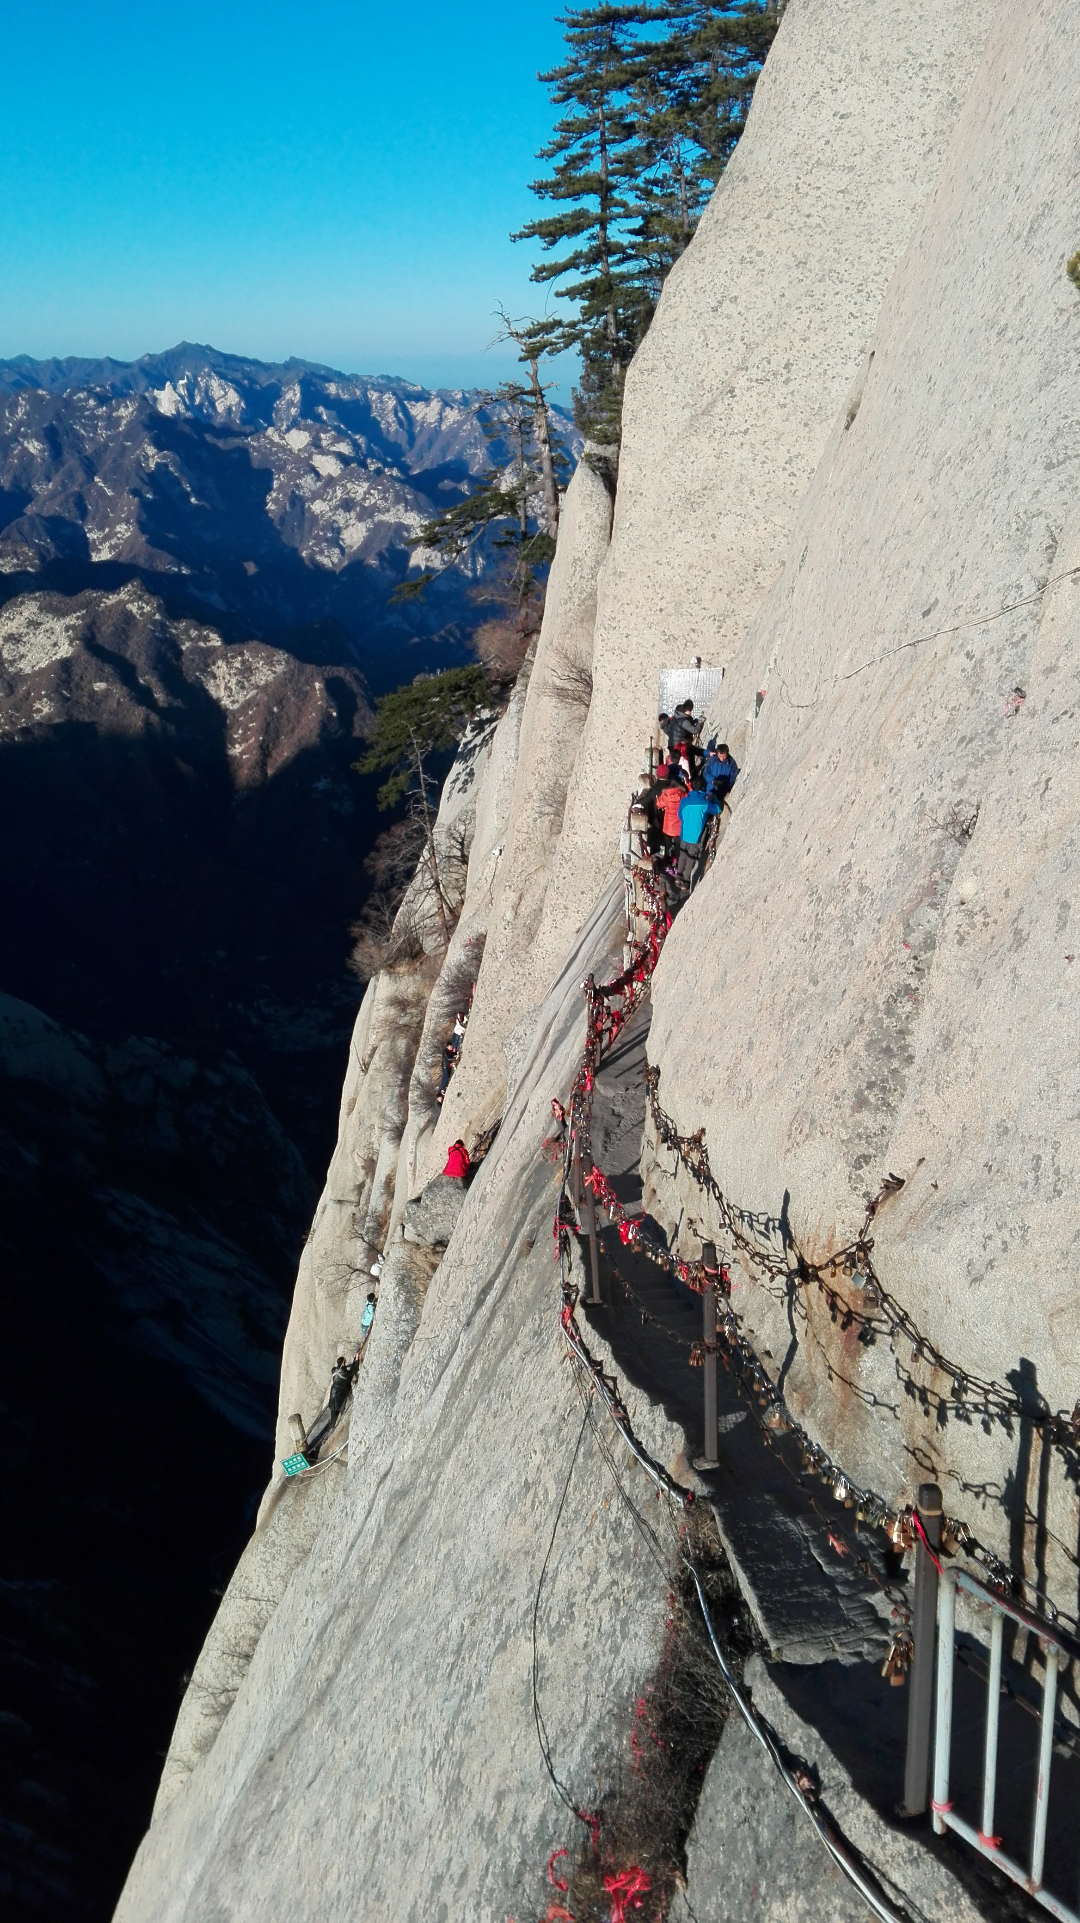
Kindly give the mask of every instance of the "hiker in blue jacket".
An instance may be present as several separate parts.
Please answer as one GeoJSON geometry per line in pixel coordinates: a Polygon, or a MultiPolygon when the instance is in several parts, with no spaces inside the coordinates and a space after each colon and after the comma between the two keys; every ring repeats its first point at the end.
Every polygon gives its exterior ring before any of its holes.
{"type": "Polygon", "coordinates": [[[702,849],[702,840],[709,808],[709,799],[702,779],[698,777],[693,787],[679,802],[680,844],[677,871],[679,880],[688,891],[692,887],[702,849]]]}
{"type": "Polygon", "coordinates": [[[709,799],[717,804],[715,812],[719,812],[739,773],[739,769],[726,743],[720,743],[718,747],[714,740],[710,742],[706,756],[704,774],[709,799]]]}
{"type": "Polygon", "coordinates": [[[708,798],[703,784],[699,781],[679,802],[680,841],[683,849],[692,848],[696,851],[701,838],[708,810],[708,798]]]}

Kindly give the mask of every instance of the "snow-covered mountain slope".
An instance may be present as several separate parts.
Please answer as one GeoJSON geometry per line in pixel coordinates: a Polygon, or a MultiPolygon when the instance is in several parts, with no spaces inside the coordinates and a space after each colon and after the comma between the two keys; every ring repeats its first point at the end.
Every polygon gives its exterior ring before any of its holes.
{"type": "MultiPolygon", "coordinates": [[[[360,662],[375,683],[402,679],[400,649],[411,646],[413,672],[458,658],[477,615],[466,596],[491,563],[485,548],[440,574],[423,599],[391,604],[394,587],[432,562],[416,551],[422,525],[461,496],[487,467],[492,449],[481,394],[458,390],[428,391],[404,380],[350,376],[295,360],[276,367],[188,344],[129,364],[86,360],[0,362],[0,577],[0,593],[42,585],[66,591],[119,585],[135,572],[177,612],[212,611],[226,629],[285,644],[311,658],[313,627],[319,655],[360,662]]],[[[555,420],[573,451],[579,439],[567,418],[555,420]]]]}

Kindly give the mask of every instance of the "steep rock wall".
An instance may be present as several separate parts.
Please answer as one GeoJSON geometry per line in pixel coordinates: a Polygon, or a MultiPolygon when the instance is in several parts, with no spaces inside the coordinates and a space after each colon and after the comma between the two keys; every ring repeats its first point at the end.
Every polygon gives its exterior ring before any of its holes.
{"type": "MultiPolygon", "coordinates": [[[[884,293],[938,169],[995,11],[973,0],[792,0],[759,82],[746,131],[689,248],[667,281],[657,315],[627,377],[623,446],[611,547],[599,580],[594,693],[552,883],[565,930],[572,933],[612,864],[628,793],[654,720],[658,667],[686,665],[695,654],[716,665],[733,665],[765,593],[781,567],[801,501],[857,374],[884,293]]],[[[731,734],[745,710],[727,706],[731,734]]]]}
{"type": "MultiPolygon", "coordinates": [[[[402,1140],[409,1117],[409,1091],[430,1003],[443,965],[438,929],[433,923],[426,877],[419,873],[399,910],[399,918],[418,913],[426,925],[425,952],[415,960],[382,970],[369,982],[354,1028],[341,1101],[338,1141],[301,1261],[283,1356],[276,1456],[290,1453],[289,1415],[298,1411],[308,1423],[322,1406],[335,1356],[356,1346],[373,1261],[385,1248],[394,1218],[402,1140]]],[[[473,842],[478,803],[492,754],[492,729],[488,724],[467,738],[445,785],[435,832],[439,858],[448,871],[473,842]]]]}
{"type": "Polygon", "coordinates": [[[559,849],[568,797],[574,785],[576,756],[590,701],[597,578],[607,551],[611,521],[609,488],[585,458],[574,473],[564,503],[557,551],[548,586],[543,625],[520,721],[511,783],[499,812],[503,845],[498,863],[477,862],[475,882],[472,869],[465,918],[484,912],[487,938],[470,1029],[460,1067],[450,1088],[427,1167],[435,1167],[440,1150],[457,1135],[478,1136],[498,1118],[521,1061],[538,1007],[563,960],[568,930],[551,872],[559,849]]]}
{"type": "MultiPolygon", "coordinates": [[[[726,696],[736,713],[760,682],[768,689],[721,859],[676,925],[656,981],[652,1053],[662,1066],[661,1099],[684,1131],[705,1125],[713,1172],[738,1205],[785,1221],[812,1258],[852,1238],[869,1193],[890,1170],[907,1180],[875,1221],[877,1270],[934,1344],[963,1365],[1069,1411],[1077,1397],[1076,1208],[1080,1145],[1073,1116],[1076,1080],[1077,696],[1075,657],[1080,607],[1080,303],[1063,269],[1076,244],[1077,155],[1069,106],[1080,78],[1080,42],[1063,5],[1005,8],[941,174],[881,311],[856,415],[839,417],[797,527],[785,571],[734,669],[726,696]],[[683,984],[692,956],[711,956],[707,991],[688,1002],[683,984]]],[[[898,1379],[888,1346],[837,1353],[823,1301],[809,1303],[825,1356],[806,1343],[789,1384],[822,1439],[893,1496],[930,1468],[944,1478],[947,1500],[1002,1552],[1050,1574],[1063,1601],[1076,1576],[1054,1551],[1053,1532],[1075,1548],[1075,1500],[1056,1472],[1041,1496],[1029,1439],[960,1419],[930,1425],[898,1379]],[[827,1379],[825,1357],[853,1379],[849,1394],[827,1379]]],[[[746,1311],[779,1356],[788,1350],[786,1311],[750,1288],[746,1311]]],[[[686,1181],[666,1213],[706,1217],[686,1181]]],[[[657,1196],[671,1158],[657,1154],[657,1196]]]]}
{"type": "Polygon", "coordinates": [[[458,1067],[446,1093],[442,1112],[434,1107],[434,1090],[442,1042],[451,1030],[456,1010],[467,1010],[467,984],[475,983],[490,936],[508,837],[512,828],[515,781],[521,733],[535,675],[536,645],[532,644],[526,656],[508,704],[495,729],[476,803],[476,827],[469,859],[465,897],[426,1016],[410,1090],[410,1111],[400,1158],[391,1235],[396,1231],[406,1201],[443,1167],[449,1142],[462,1134],[473,1145],[498,1119],[503,1104],[486,1089],[474,1113],[454,1128],[461,1107],[454,1096],[461,1077],[483,1051],[476,1038],[489,1035],[484,1017],[469,1026],[458,1067]]]}
{"type": "MultiPolygon", "coordinates": [[[[621,890],[605,895],[541,1012],[537,1037],[498,1137],[427,1296],[392,1399],[368,1395],[366,1362],[352,1418],[347,1476],[313,1547],[295,1571],[262,1635],[216,1741],[158,1815],[138,1857],[116,1915],[167,1923],[319,1913],[327,1918],[452,1915],[504,1921],[511,1903],[526,1914],[547,1904],[545,1866],[552,1850],[575,1835],[542,1764],[533,1721],[531,1625],[540,1568],[563,1486],[573,1466],[571,1495],[552,1552],[539,1631],[541,1706],[561,1777],[595,1800],[633,1721],[633,1700],[663,1646],[669,1579],[646,1555],[591,1433],[574,1455],[583,1412],[557,1336],[558,1286],[550,1250],[556,1174],[535,1155],[552,1089],[567,1090],[581,1044],[580,975],[609,968],[622,948],[621,890]]],[[[686,1476],[682,1438],[656,1409],[631,1394],[631,1412],[648,1449],[686,1476]]],[[[376,1382],[397,1337],[381,1305],[372,1339],[376,1382]]]]}

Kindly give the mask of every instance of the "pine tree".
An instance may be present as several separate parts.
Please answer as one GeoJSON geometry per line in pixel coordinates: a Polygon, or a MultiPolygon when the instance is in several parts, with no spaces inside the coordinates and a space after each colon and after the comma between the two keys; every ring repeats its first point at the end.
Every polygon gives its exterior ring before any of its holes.
{"type": "MultiPolygon", "coordinates": [[[[494,454],[487,470],[469,494],[429,522],[421,530],[420,545],[448,562],[460,561],[491,530],[497,528],[492,546],[508,558],[510,565],[500,585],[499,596],[520,608],[536,594],[536,569],[547,565],[553,556],[558,522],[558,483],[566,464],[565,452],[551,431],[545,395],[539,381],[537,356],[529,346],[522,349],[530,370],[530,381],[510,380],[483,397],[480,408],[482,431],[493,448],[501,450],[501,458],[494,454]]],[[[412,592],[434,577],[428,574],[406,588],[412,592]]]]}
{"type": "Polygon", "coordinates": [[[674,0],[671,13],[675,29],[660,54],[670,62],[666,84],[678,129],[694,141],[702,154],[701,175],[714,187],[744,130],[756,82],[777,29],[782,8],[778,0],[712,0],[712,4],[699,4],[697,0],[674,0]]]}
{"type": "Polygon", "coordinates": [[[552,351],[547,324],[531,320],[512,320],[501,305],[498,311],[503,327],[500,340],[513,342],[518,348],[520,361],[528,368],[532,408],[532,441],[539,462],[543,504],[544,530],[554,544],[557,539],[560,509],[559,479],[567,464],[565,450],[552,433],[547,397],[539,379],[539,363],[542,356],[552,351]]]}
{"type": "Polygon", "coordinates": [[[553,104],[567,109],[539,158],[554,162],[551,174],[531,184],[540,199],[555,203],[558,211],[528,223],[514,238],[539,240],[544,253],[557,255],[535,265],[531,278],[541,285],[558,282],[557,297],[574,305],[575,313],[540,324],[533,340],[547,354],[577,347],[582,356],[583,378],[575,400],[578,421],[596,440],[616,440],[624,372],[651,314],[651,302],[642,282],[628,223],[632,219],[635,131],[627,93],[635,72],[636,31],[659,14],[653,5],[608,5],[577,9],[560,18],[570,55],[563,65],[539,77],[550,88],[553,104]]]}
{"type": "Polygon", "coordinates": [[[756,80],[784,9],[781,0],[657,0],[653,4],[580,8],[562,17],[570,58],[540,79],[550,86],[554,104],[568,109],[540,157],[556,162],[551,175],[533,183],[533,192],[558,205],[559,212],[530,222],[514,239],[538,239],[545,252],[559,255],[534,267],[532,279],[542,284],[562,281],[556,296],[575,305],[576,313],[531,323],[526,334],[536,358],[576,347],[583,369],[574,402],[577,421],[595,442],[618,444],[625,370],[651,319],[667,274],[692,237],[700,215],[744,127],[756,80]]]}
{"type": "Polygon", "coordinates": [[[668,34],[641,45],[632,93],[636,134],[633,163],[637,184],[637,249],[643,275],[650,278],[657,299],[667,272],[689,243],[700,216],[743,131],[757,78],[778,25],[777,0],[665,0],[662,11],[668,34]]]}

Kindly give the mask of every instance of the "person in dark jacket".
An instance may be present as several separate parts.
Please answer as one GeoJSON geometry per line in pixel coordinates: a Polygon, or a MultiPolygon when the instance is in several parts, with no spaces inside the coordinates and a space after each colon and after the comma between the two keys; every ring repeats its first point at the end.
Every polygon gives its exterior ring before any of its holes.
{"type": "Polygon", "coordinates": [[[339,1356],[336,1361],[331,1380],[329,1399],[330,1428],[335,1425],[350,1393],[359,1367],[359,1360],[356,1356],[351,1364],[347,1364],[343,1356],[339,1356]]]}
{"type": "Polygon", "coordinates": [[[668,725],[668,738],[669,750],[673,756],[680,747],[693,743],[701,725],[693,720],[693,700],[687,700],[676,707],[668,725]]]}
{"type": "Polygon", "coordinates": [[[711,744],[705,760],[704,772],[707,794],[721,807],[739,775],[739,769],[726,742],[718,745],[711,744]]]}

